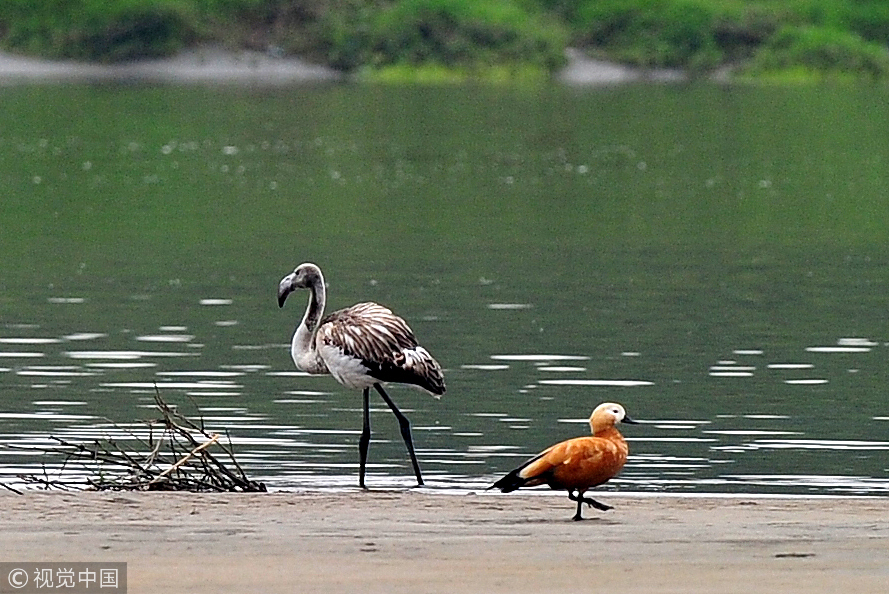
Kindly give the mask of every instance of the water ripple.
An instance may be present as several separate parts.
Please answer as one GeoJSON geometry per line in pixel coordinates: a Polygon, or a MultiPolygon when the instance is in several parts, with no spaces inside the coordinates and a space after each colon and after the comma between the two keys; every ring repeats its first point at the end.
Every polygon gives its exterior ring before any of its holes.
{"type": "Polygon", "coordinates": [[[652,382],[641,380],[594,379],[543,379],[538,381],[539,384],[550,385],[580,386],[595,386],[618,387],[627,387],[650,386],[655,384],[652,382]]]}

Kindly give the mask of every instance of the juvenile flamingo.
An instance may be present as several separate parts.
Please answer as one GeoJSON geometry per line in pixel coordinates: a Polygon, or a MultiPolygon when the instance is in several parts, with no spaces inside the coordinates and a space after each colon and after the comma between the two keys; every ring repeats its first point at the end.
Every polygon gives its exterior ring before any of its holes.
{"type": "Polygon", "coordinates": [[[341,384],[349,388],[363,390],[363,428],[359,441],[359,487],[365,488],[365,470],[370,436],[369,389],[373,386],[395,415],[419,485],[424,484],[412,441],[410,423],[382,387],[383,382],[407,383],[416,386],[437,397],[446,391],[441,367],[425,348],[419,345],[407,323],[387,308],[372,302],[361,303],[333,312],[322,319],[326,301],[326,288],[320,268],[314,264],[304,262],[280,281],[277,294],[279,307],[283,307],[288,294],[298,289],[309,289],[310,295],[307,309],[292,338],[291,356],[297,368],[311,374],[330,374],[341,384]]]}
{"type": "Polygon", "coordinates": [[[627,443],[615,425],[621,422],[632,424],[639,423],[628,417],[622,405],[613,403],[602,403],[594,410],[589,420],[592,436],[574,438],[555,444],[527,461],[493,484],[490,488],[499,488],[504,494],[521,488],[545,484],[556,490],[567,490],[569,499],[578,503],[573,520],[583,520],[581,512],[583,502],[604,512],[613,508],[583,495],[588,489],[603,484],[618,474],[624,465],[628,455],[627,443]]]}

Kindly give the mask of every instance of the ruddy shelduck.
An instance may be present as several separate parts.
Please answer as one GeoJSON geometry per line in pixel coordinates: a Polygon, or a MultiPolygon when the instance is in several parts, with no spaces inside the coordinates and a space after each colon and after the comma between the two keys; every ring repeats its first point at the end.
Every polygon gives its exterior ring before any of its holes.
{"type": "Polygon", "coordinates": [[[603,403],[594,410],[589,420],[592,436],[574,438],[555,444],[527,461],[488,488],[499,488],[504,494],[521,488],[545,484],[556,490],[567,490],[569,499],[578,503],[573,520],[582,520],[581,510],[583,502],[604,512],[613,508],[583,495],[588,489],[603,484],[618,474],[625,464],[628,454],[628,445],[615,425],[621,422],[632,424],[639,423],[629,417],[622,405],[614,403],[603,403]]]}

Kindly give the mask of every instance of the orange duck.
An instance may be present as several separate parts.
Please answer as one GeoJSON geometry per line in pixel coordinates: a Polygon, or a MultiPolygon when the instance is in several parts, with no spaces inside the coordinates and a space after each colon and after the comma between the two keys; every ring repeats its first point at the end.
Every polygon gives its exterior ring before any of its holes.
{"type": "Polygon", "coordinates": [[[583,495],[588,489],[603,484],[618,474],[626,462],[628,454],[628,445],[615,425],[621,422],[632,424],[639,423],[628,417],[622,405],[614,403],[603,403],[594,410],[589,420],[592,436],[574,438],[555,444],[527,461],[488,488],[499,488],[504,494],[521,488],[545,484],[556,490],[567,490],[569,499],[577,502],[577,510],[572,520],[582,520],[581,510],[584,503],[603,511],[613,508],[583,495]]]}

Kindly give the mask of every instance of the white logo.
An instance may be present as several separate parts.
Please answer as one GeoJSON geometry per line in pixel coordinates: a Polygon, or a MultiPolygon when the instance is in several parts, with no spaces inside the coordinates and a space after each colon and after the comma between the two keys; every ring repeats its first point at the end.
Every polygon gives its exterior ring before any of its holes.
{"type": "Polygon", "coordinates": [[[24,587],[28,582],[28,574],[26,570],[20,568],[16,568],[11,570],[8,576],[8,583],[14,588],[18,589],[24,587]]]}

